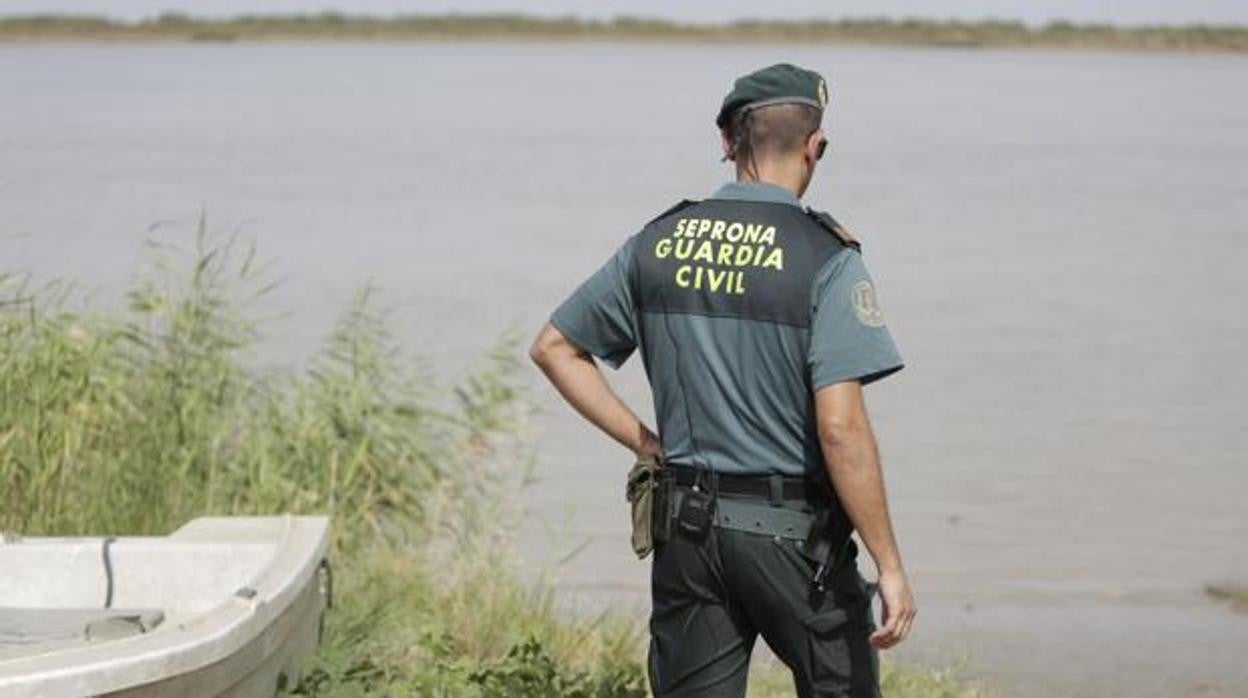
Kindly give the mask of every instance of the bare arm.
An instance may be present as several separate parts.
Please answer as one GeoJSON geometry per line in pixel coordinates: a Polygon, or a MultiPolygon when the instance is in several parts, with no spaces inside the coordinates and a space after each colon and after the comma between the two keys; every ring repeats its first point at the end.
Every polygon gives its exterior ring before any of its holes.
{"type": "Polygon", "coordinates": [[[916,610],[891,524],[877,445],[866,412],[861,385],[856,381],[844,381],[820,388],[815,394],[816,419],[825,464],[840,501],[878,567],[881,597],[884,604],[884,625],[871,636],[876,647],[891,647],[904,639],[909,632],[916,610]]]}
{"type": "Polygon", "coordinates": [[[584,417],[619,443],[639,455],[646,454],[661,458],[661,449],[655,433],[642,423],[631,409],[620,400],[611,389],[592,356],[577,347],[556,327],[548,322],[539,333],[530,350],[530,356],[564,398],[584,417]]]}

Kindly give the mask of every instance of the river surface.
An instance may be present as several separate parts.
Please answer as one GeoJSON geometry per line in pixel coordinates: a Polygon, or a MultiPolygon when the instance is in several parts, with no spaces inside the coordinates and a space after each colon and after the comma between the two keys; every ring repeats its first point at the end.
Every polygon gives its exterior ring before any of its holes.
{"type": "MultiPolygon", "coordinates": [[[[1248,581],[1248,222],[1248,58],[1219,56],[717,45],[447,43],[402,44],[140,45],[74,44],[0,46],[0,267],[77,280],[84,296],[118,304],[150,237],[188,245],[198,212],[206,211],[210,228],[254,238],[282,284],[266,303],[279,314],[265,351],[284,360],[307,356],[356,287],[377,282],[405,343],[453,372],[511,327],[531,336],[553,307],[645,221],[678,199],[706,195],[731,173],[718,161],[713,116],[733,76],[784,59],[820,69],[831,82],[830,152],[806,199],[856,230],[907,369],[868,389],[898,535],[921,609],[912,638],[892,653],[902,663],[956,664],[960,673],[1017,696],[1248,696],[1248,619],[1205,597],[1204,584],[1248,581]]],[[[546,563],[579,549],[557,572],[570,600],[587,610],[608,604],[645,613],[648,566],[631,559],[622,490],[628,455],[595,433],[534,379],[540,404],[538,482],[528,495],[554,534],[537,525],[523,552],[546,563]]],[[[644,376],[636,357],[610,379],[641,413],[651,414],[644,376]]]]}

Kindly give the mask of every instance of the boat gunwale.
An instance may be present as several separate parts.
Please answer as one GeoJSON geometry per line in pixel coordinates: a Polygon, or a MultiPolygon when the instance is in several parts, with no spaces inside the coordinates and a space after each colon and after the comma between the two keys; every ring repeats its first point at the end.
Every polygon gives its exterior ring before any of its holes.
{"type": "MultiPolygon", "coordinates": [[[[327,517],[284,515],[280,517],[206,517],[193,520],[162,540],[179,541],[178,533],[214,524],[239,529],[263,520],[281,518],[280,531],[265,545],[273,545],[273,554],[243,588],[251,590],[250,596],[236,592],[201,614],[181,621],[168,622],[149,633],[90,645],[86,644],[0,662],[0,690],[33,691],[48,698],[101,694],[128,689],[202,669],[231,656],[257,636],[294,601],[314,579],[326,556],[329,542],[327,517]]],[[[222,539],[192,537],[188,542],[257,542],[252,540],[231,541],[228,536],[222,539]]],[[[83,539],[64,538],[60,539],[79,542],[83,539]]],[[[140,537],[145,541],[161,537],[140,537]]]]}

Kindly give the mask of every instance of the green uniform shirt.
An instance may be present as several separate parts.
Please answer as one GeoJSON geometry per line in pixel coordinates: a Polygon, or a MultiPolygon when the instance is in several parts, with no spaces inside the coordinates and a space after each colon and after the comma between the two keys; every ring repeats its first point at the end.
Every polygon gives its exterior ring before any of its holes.
{"type": "MultiPolygon", "coordinates": [[[[654,397],[658,428],[667,462],[742,474],[784,474],[823,473],[824,466],[814,421],[813,394],[820,387],[851,379],[867,384],[902,368],[902,361],[875,302],[875,289],[858,251],[847,246],[836,248],[813,276],[808,288],[795,289],[809,313],[800,323],[756,320],[745,314],[690,311],[660,313],[644,310],[635,281],[639,254],[653,255],[671,250],[638,249],[641,233],[628,239],[607,262],[554,311],[550,321],[575,345],[617,368],[641,345],[654,397]]],[[[710,201],[745,201],[800,208],[799,200],[789,191],[771,184],[730,182],[715,192],[710,201]]],[[[692,275],[685,275],[681,286],[692,285],[692,275]]]]}

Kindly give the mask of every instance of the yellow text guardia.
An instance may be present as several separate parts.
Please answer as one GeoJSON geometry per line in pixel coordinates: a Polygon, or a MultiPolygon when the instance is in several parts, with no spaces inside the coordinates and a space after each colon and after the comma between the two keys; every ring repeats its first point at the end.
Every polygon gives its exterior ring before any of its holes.
{"type": "Polygon", "coordinates": [[[674,280],[679,287],[741,295],[745,293],[745,268],[760,268],[782,271],[784,264],[784,248],[776,244],[776,226],[715,219],[681,218],[670,236],[658,239],[654,247],[655,259],[671,258],[690,262],[677,268],[674,280]]]}

